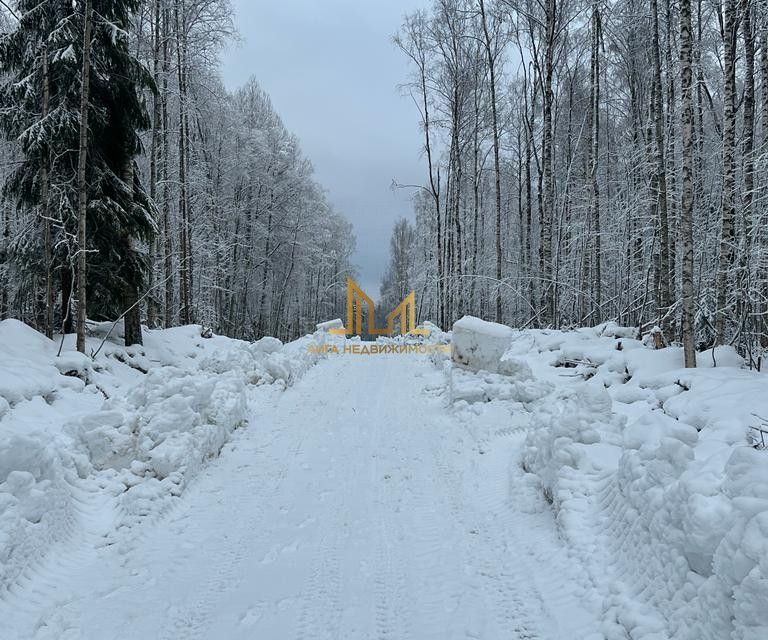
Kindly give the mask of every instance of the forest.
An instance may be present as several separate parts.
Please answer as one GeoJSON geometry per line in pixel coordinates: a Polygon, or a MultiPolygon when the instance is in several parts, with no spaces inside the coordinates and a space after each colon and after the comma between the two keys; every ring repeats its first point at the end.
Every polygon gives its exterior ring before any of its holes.
{"type": "MultiPolygon", "coordinates": [[[[404,98],[412,102],[422,130],[424,178],[412,191],[414,213],[394,224],[390,263],[381,285],[382,306],[391,309],[412,289],[417,292],[418,317],[446,328],[467,313],[517,327],[569,328],[611,321],[656,333],[663,344],[682,342],[690,365],[696,349],[729,343],[757,367],[768,340],[768,263],[764,213],[768,187],[768,2],[761,0],[434,0],[429,7],[406,14],[391,44],[402,53],[404,98]]],[[[290,340],[312,329],[317,321],[343,316],[345,277],[355,274],[353,228],[331,205],[297,139],[286,128],[255,78],[233,92],[224,88],[218,62],[221,49],[238,36],[228,0],[2,0],[0,10],[0,318],[16,317],[48,334],[77,332],[81,348],[87,320],[125,320],[126,343],[141,343],[141,329],[198,323],[226,336],[255,339],[268,334],[290,340]]]]}
{"type": "Polygon", "coordinates": [[[515,326],[569,328],[611,320],[649,332],[658,327],[664,344],[682,341],[688,365],[694,365],[694,350],[721,344],[734,345],[755,367],[768,340],[768,264],[765,214],[768,182],[768,2],[758,0],[435,0],[429,9],[407,14],[394,40],[409,68],[402,87],[422,125],[426,180],[413,193],[415,221],[401,220],[392,235],[391,261],[381,291],[388,300],[401,300],[403,292],[415,287],[421,314],[446,327],[467,313],[515,326]]]}
{"type": "Polygon", "coordinates": [[[5,0],[0,3],[0,222],[0,319],[15,317],[49,335],[77,332],[79,350],[83,350],[87,321],[125,320],[125,344],[142,344],[142,325],[152,328],[198,323],[226,336],[253,339],[267,334],[289,340],[314,328],[317,319],[339,315],[355,242],[351,227],[331,206],[295,136],[288,131],[255,78],[233,92],[225,88],[219,71],[219,54],[237,35],[233,10],[228,0],[5,0]]]}

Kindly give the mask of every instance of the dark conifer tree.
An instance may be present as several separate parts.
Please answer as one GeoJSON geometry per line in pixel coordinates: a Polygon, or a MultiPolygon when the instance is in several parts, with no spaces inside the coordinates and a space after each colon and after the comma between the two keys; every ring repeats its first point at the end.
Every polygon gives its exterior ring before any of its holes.
{"type": "MultiPolygon", "coordinates": [[[[60,314],[67,331],[71,331],[71,316],[67,302],[72,294],[73,271],[77,220],[77,168],[84,3],[59,0],[20,0],[17,8],[20,19],[15,29],[0,39],[0,69],[5,75],[0,91],[0,125],[8,139],[17,141],[24,157],[4,187],[20,208],[36,209],[39,213],[33,221],[34,233],[24,235],[24,246],[13,247],[14,261],[21,272],[31,276],[45,274],[45,221],[49,221],[52,268],[61,293],[60,314]],[[43,94],[48,95],[47,108],[43,108],[43,94]]],[[[155,208],[140,181],[134,158],[142,151],[138,133],[151,125],[141,91],[152,86],[151,76],[130,51],[127,31],[131,15],[140,8],[140,0],[94,0],[91,51],[87,182],[88,186],[88,315],[95,319],[114,318],[133,307],[126,317],[126,344],[142,342],[136,302],[148,267],[144,246],[155,232],[155,208]]]]}

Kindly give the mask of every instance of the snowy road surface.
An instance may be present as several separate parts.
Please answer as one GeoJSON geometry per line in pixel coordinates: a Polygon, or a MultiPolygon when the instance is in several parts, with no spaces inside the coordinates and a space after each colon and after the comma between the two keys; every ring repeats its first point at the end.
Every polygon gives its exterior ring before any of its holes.
{"type": "Polygon", "coordinates": [[[393,639],[558,639],[599,638],[597,621],[575,594],[585,592],[584,577],[558,537],[552,514],[515,458],[523,436],[499,425],[496,437],[477,442],[470,427],[453,416],[441,391],[444,376],[423,356],[333,356],[318,364],[296,385],[263,406],[164,516],[142,527],[130,544],[104,545],[102,536],[112,524],[95,498],[82,497],[78,528],[67,542],[55,547],[46,562],[33,568],[0,606],[0,638],[111,639],[393,639]]]}

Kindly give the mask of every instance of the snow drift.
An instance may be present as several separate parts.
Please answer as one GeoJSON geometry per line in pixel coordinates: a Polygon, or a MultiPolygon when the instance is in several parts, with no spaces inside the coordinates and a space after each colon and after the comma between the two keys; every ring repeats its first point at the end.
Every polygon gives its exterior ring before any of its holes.
{"type": "Polygon", "coordinates": [[[318,333],[285,345],[275,338],[264,338],[252,344],[219,336],[202,339],[199,325],[145,332],[145,347],[125,348],[110,341],[100,345],[109,327],[93,324],[86,347],[90,354],[102,347],[95,360],[73,351],[73,336],[66,337],[62,354],[57,357],[58,345],[17,320],[0,321],[0,591],[12,585],[31,563],[39,561],[55,542],[71,535],[91,495],[104,494],[112,500],[116,530],[125,531],[146,518],[161,515],[211,458],[217,456],[235,429],[248,423],[249,407],[259,399],[256,393],[262,387],[280,389],[294,383],[321,356],[309,346],[328,338],[318,333]]]}
{"type": "MultiPolygon", "coordinates": [[[[754,449],[749,430],[768,414],[765,374],[744,370],[741,358],[728,346],[698,354],[698,370],[682,369],[682,348],[648,349],[632,330],[611,323],[577,331],[514,331],[466,317],[454,329],[454,350],[459,345],[458,367],[451,372],[452,399],[458,409],[480,402],[505,408],[507,423],[527,431],[522,460],[524,467],[536,476],[545,496],[552,504],[562,531],[583,563],[593,589],[600,589],[604,623],[602,631],[607,639],[756,640],[768,637],[768,470],[768,452],[754,449]],[[535,378],[497,375],[509,357],[525,363],[535,378]]],[[[483,413],[498,419],[500,408],[483,413]]]]}

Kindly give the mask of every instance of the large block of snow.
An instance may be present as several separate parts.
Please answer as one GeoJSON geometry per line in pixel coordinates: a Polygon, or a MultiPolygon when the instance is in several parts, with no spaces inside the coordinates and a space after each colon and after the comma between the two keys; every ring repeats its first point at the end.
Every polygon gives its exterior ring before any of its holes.
{"type": "Polygon", "coordinates": [[[317,331],[328,333],[332,329],[344,329],[343,323],[341,319],[334,319],[329,321],[318,323],[316,326],[317,331]]]}
{"type": "Polygon", "coordinates": [[[496,323],[488,322],[472,316],[465,316],[454,324],[452,336],[452,358],[455,363],[475,371],[483,370],[495,373],[503,373],[501,365],[502,359],[510,344],[514,333],[510,327],[496,323]]]}

